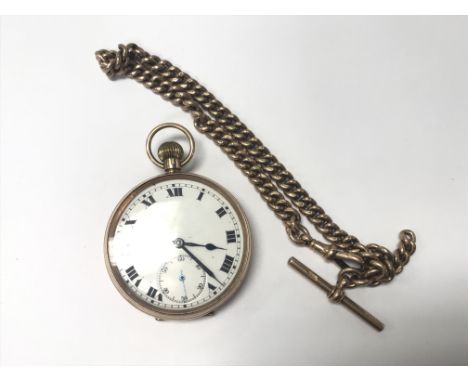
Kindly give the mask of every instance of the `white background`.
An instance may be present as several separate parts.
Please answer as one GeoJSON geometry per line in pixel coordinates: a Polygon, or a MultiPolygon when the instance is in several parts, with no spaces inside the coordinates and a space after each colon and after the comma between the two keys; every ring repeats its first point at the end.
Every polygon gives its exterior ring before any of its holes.
{"type": "Polygon", "coordinates": [[[468,19],[460,17],[278,17],[52,18],[5,18],[1,20],[1,355],[3,364],[466,364],[468,360],[467,250],[468,202],[468,19]],[[201,81],[255,132],[338,224],[365,242],[377,242],[394,248],[401,228],[412,228],[417,234],[418,250],[402,274],[388,285],[349,291],[349,295],[386,323],[386,329],[378,334],[340,306],[331,305],[321,291],[286,266],[287,259],[294,255],[332,282],[338,269],[305,249],[290,244],[281,225],[248,182],[216,146],[194,131],[199,149],[190,170],[209,177],[229,188],[238,198],[249,216],[254,236],[254,258],[246,283],[232,301],[212,317],[190,322],[157,322],[131,307],[115,290],[105,270],[102,252],[103,234],[109,215],[121,196],[138,182],[159,174],[146,157],[143,143],[153,125],[173,120],[194,129],[188,116],[131,80],[111,82],[100,72],[93,51],[132,41],[172,62],[201,81]]]}

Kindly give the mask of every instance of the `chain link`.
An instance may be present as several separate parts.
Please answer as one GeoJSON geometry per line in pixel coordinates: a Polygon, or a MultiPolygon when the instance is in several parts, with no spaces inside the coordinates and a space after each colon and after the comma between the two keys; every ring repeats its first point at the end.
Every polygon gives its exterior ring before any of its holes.
{"type": "Polygon", "coordinates": [[[296,244],[316,250],[329,260],[333,260],[341,267],[335,287],[329,297],[336,302],[343,298],[344,289],[360,286],[376,286],[382,283],[391,281],[395,275],[400,273],[416,249],[416,235],[410,230],[401,231],[399,247],[392,253],[385,247],[375,244],[364,245],[355,237],[342,230],[309,195],[279,161],[243,123],[205,88],[187,74],[167,61],[150,54],[134,44],[120,45],[118,51],[102,50],[95,53],[100,66],[110,79],[125,77],[132,78],[174,105],[191,114],[196,129],[217,144],[224,152],[249,179],[264,200],[280,220],[284,223],[288,237],[296,244]],[[312,238],[308,230],[301,222],[301,215],[307,219],[329,243],[323,243],[312,238]]]}

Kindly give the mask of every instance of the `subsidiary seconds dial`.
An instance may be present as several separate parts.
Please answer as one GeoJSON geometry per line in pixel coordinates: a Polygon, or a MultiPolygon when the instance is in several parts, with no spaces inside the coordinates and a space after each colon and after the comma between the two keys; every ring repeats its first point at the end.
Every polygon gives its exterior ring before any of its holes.
{"type": "Polygon", "coordinates": [[[206,274],[197,263],[192,260],[186,255],[180,254],[174,259],[165,263],[161,268],[159,278],[159,285],[164,296],[171,301],[185,304],[194,300],[203,292],[206,282],[206,274]]]}

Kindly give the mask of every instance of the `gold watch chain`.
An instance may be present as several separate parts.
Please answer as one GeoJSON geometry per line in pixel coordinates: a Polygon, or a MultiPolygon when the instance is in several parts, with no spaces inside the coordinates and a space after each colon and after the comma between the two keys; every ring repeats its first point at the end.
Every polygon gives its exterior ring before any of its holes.
{"type": "Polygon", "coordinates": [[[375,244],[364,245],[355,237],[342,230],[307,193],[293,176],[247,127],[227,108],[205,88],[187,74],[167,61],[150,54],[135,44],[119,45],[119,50],[101,50],[95,53],[100,66],[110,79],[125,77],[132,78],[174,105],[191,114],[196,129],[217,144],[249,179],[264,200],[280,220],[284,223],[288,237],[296,244],[307,247],[319,253],[328,260],[333,260],[341,267],[337,281],[329,296],[334,301],[342,301],[345,289],[360,286],[376,286],[382,283],[391,281],[395,275],[401,272],[416,249],[416,235],[410,230],[401,231],[399,245],[393,253],[383,246],[375,244]],[[328,243],[317,241],[312,237],[309,231],[301,222],[301,216],[307,219],[328,243]]]}

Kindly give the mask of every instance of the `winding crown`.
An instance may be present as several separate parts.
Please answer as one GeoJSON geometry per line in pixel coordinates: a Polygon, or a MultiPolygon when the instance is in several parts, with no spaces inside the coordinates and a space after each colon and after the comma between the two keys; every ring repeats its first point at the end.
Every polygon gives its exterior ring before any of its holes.
{"type": "Polygon", "coordinates": [[[181,145],[176,142],[172,141],[162,143],[158,150],[158,156],[164,164],[164,169],[169,172],[174,172],[180,170],[181,166],[181,161],[184,154],[184,151],[181,145]]]}

